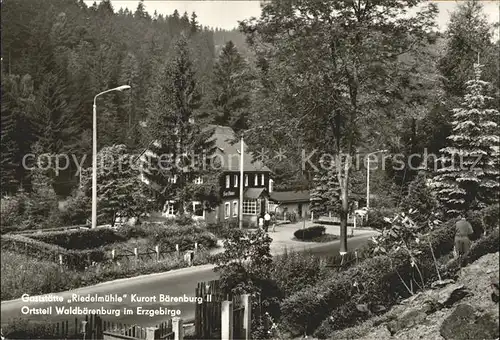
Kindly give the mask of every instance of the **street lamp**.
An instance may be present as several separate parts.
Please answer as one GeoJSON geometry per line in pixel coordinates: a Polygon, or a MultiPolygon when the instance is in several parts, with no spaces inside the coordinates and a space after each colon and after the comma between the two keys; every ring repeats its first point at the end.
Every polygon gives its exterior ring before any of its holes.
{"type": "Polygon", "coordinates": [[[107,90],[97,94],[94,98],[93,105],[93,148],[92,171],[92,228],[96,228],[97,224],[97,120],[96,101],[97,97],[106,93],[114,91],[121,91],[126,90],[132,88],[128,85],[123,85],[118,87],[107,90]]]}
{"type": "Polygon", "coordinates": [[[367,154],[367,184],[366,182],[367,187],[366,192],[366,206],[367,210],[369,209],[370,191],[370,157],[372,154],[381,153],[387,152],[389,150],[378,150],[367,154]]]}
{"type": "Polygon", "coordinates": [[[240,181],[239,202],[239,229],[243,229],[243,202],[244,182],[244,142],[243,137],[244,133],[251,131],[258,128],[262,128],[262,126],[258,126],[244,131],[242,131],[240,139],[240,181]]]}

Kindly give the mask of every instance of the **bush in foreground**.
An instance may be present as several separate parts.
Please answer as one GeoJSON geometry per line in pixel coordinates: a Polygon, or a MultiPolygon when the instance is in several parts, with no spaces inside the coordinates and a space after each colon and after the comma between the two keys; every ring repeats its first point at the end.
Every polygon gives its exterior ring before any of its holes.
{"type": "Polygon", "coordinates": [[[316,225],[318,226],[313,226],[295,231],[294,234],[295,238],[299,239],[300,240],[312,240],[321,236],[325,234],[326,227],[322,226],[316,225]]]}
{"type": "Polygon", "coordinates": [[[399,298],[410,296],[404,281],[408,283],[414,269],[413,260],[418,264],[425,284],[437,279],[437,274],[434,263],[431,248],[437,258],[449,253],[453,248],[456,219],[447,222],[412,244],[415,256],[412,260],[407,252],[402,249],[392,251],[387,254],[372,257],[353,267],[343,272],[335,273],[327,279],[314,286],[300,291],[285,299],[281,305],[282,323],[291,335],[310,334],[315,331],[315,335],[319,337],[327,337],[335,330],[342,329],[368,317],[368,313],[359,310],[358,306],[382,306],[387,308],[395,303],[399,298]]]}

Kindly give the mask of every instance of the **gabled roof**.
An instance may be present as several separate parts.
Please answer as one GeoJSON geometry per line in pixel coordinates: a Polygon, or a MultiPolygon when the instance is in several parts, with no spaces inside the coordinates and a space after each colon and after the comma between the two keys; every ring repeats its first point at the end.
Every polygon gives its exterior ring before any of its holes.
{"type": "Polygon", "coordinates": [[[256,199],[261,198],[264,193],[265,196],[269,196],[267,194],[267,190],[264,188],[247,188],[244,193],[244,198],[251,199],[256,199]]]}
{"type": "Polygon", "coordinates": [[[287,191],[275,192],[271,192],[270,197],[273,200],[280,203],[306,202],[309,202],[310,198],[310,191],[308,190],[304,190],[300,191],[287,191]]]}
{"type": "MultiPolygon", "coordinates": [[[[215,140],[217,159],[222,161],[221,168],[226,171],[240,171],[240,144],[235,133],[232,128],[224,126],[214,125],[209,125],[207,128],[214,130],[213,138],[215,140]]],[[[249,152],[246,143],[244,143],[244,148],[245,152],[243,170],[250,172],[270,172],[270,169],[260,161],[254,159],[253,155],[249,152]]]]}

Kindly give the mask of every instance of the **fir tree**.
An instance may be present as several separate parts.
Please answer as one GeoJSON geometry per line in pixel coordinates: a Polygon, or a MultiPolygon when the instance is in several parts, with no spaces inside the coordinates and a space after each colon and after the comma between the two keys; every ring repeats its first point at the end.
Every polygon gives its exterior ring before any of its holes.
{"type": "Polygon", "coordinates": [[[192,12],[190,24],[191,24],[191,33],[193,34],[199,31],[200,27],[198,22],[197,20],[197,16],[195,12],[192,12]]]}
{"type": "Polygon", "coordinates": [[[311,191],[311,196],[310,200],[311,204],[311,210],[317,218],[322,215],[327,214],[330,212],[336,215],[340,208],[340,188],[335,172],[324,170],[321,173],[316,175],[313,181],[314,187],[311,191]]]}
{"type": "Polygon", "coordinates": [[[223,48],[215,65],[212,87],[212,118],[214,123],[219,125],[230,126],[236,131],[248,128],[248,118],[250,106],[250,70],[246,62],[236,48],[232,41],[228,41],[223,48]]]}
{"type": "MultiPolygon", "coordinates": [[[[117,217],[132,218],[140,218],[145,212],[149,211],[149,191],[145,184],[141,181],[139,169],[136,167],[137,158],[129,153],[125,145],[116,145],[109,147],[105,147],[99,151],[98,156],[98,211],[98,215],[113,226],[117,217]]],[[[91,168],[86,168],[83,174],[83,186],[85,194],[90,198],[91,192],[91,168]]]]}
{"type": "Polygon", "coordinates": [[[481,65],[474,64],[475,79],[466,82],[467,92],[461,107],[454,110],[453,133],[448,138],[450,142],[449,146],[441,150],[445,155],[442,160],[444,166],[439,169],[433,183],[438,199],[442,203],[448,214],[452,215],[468,209],[477,209],[498,200],[499,178],[498,148],[499,144],[498,129],[499,114],[498,110],[492,108],[490,103],[493,98],[486,95],[488,83],[480,79],[481,73],[481,65]]]}
{"type": "Polygon", "coordinates": [[[145,175],[148,181],[155,187],[161,205],[168,200],[175,200],[178,204],[180,213],[183,213],[188,201],[195,199],[206,202],[208,208],[215,205],[217,193],[217,177],[204,165],[205,157],[209,158],[214,151],[214,144],[211,139],[212,131],[203,128],[196,118],[201,99],[197,87],[195,75],[186,39],[180,38],[175,45],[175,55],[158,74],[157,85],[152,89],[147,107],[148,117],[147,123],[149,137],[155,142],[151,144],[149,158],[146,164],[145,175]],[[198,177],[202,177],[204,184],[200,186],[192,182],[198,177]]]}

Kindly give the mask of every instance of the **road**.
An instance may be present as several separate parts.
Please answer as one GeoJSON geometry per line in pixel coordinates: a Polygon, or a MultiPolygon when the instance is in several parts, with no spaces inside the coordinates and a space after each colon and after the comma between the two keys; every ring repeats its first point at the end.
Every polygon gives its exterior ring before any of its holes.
{"type": "MultiPolygon", "coordinates": [[[[195,289],[198,282],[218,279],[218,274],[213,271],[214,265],[203,265],[160,273],[112,281],[55,294],[64,298],[64,302],[24,302],[20,299],[8,301],[1,303],[1,323],[4,324],[14,318],[21,318],[33,320],[42,320],[47,319],[46,315],[21,314],[21,310],[24,305],[30,308],[45,308],[53,305],[50,321],[54,321],[73,319],[75,315],[56,315],[55,306],[91,308],[119,309],[121,312],[119,316],[112,315],[108,317],[103,317],[104,320],[128,324],[140,324],[144,326],[155,325],[170,318],[170,316],[158,315],[151,317],[147,315],[124,315],[123,308],[128,307],[137,313],[136,307],[156,309],[161,307],[180,311],[183,320],[194,320],[195,303],[175,302],[131,302],[131,296],[135,293],[139,296],[159,298],[160,293],[174,297],[194,297],[195,289]],[[84,295],[97,293],[100,297],[110,293],[124,298],[124,302],[108,302],[104,303],[90,302],[73,302],[69,304],[65,302],[75,294],[84,295]]],[[[317,244],[307,249],[313,253],[320,256],[326,256],[338,253],[339,249],[339,242],[335,241],[324,244],[317,244]]],[[[349,249],[356,249],[365,243],[374,233],[368,233],[348,239],[349,249]]]]}

